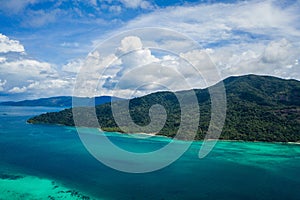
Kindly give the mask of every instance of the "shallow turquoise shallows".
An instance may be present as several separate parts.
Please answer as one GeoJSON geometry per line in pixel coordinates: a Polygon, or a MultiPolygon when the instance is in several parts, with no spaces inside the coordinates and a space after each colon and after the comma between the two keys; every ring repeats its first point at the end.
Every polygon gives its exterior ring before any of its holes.
{"type": "MultiPolygon", "coordinates": [[[[209,155],[203,159],[198,159],[198,152],[203,142],[194,142],[188,151],[178,160],[166,168],[154,172],[143,174],[129,174],[114,170],[102,164],[89,154],[81,142],[75,129],[71,127],[48,125],[35,125],[27,124],[26,120],[32,116],[51,111],[58,111],[60,108],[28,107],[0,107],[0,199],[84,199],[88,197],[98,199],[169,199],[173,200],[178,199],[226,199],[230,200],[265,199],[279,200],[286,199],[300,199],[300,145],[292,144],[259,143],[220,141],[209,155]]],[[[116,133],[98,133],[100,138],[106,134],[114,143],[125,149],[135,152],[146,152],[160,148],[168,143],[171,139],[160,137],[156,137],[146,140],[116,133]]],[[[114,156],[116,161],[120,158],[114,156]]]]}

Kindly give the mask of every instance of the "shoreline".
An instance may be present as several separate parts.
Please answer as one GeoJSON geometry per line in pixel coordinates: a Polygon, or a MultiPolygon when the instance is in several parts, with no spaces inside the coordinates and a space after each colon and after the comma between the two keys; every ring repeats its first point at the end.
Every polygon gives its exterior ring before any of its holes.
{"type": "MultiPolygon", "coordinates": [[[[155,137],[162,137],[170,139],[174,139],[178,141],[197,142],[203,142],[206,140],[182,140],[170,137],[164,135],[160,135],[152,133],[126,133],[118,131],[104,131],[100,128],[94,127],[80,127],[83,128],[90,128],[95,129],[101,132],[114,133],[131,135],[138,134],[142,135],[146,135],[150,136],[147,138],[155,137]]],[[[255,143],[259,142],[264,143],[285,144],[296,145],[300,145],[300,141],[294,142],[289,142],[271,141],[261,141],[239,140],[218,139],[217,139],[209,139],[205,141],[214,141],[214,140],[226,142],[250,142],[255,143]]],[[[33,123],[26,121],[26,124],[37,125],[49,125],[65,127],[70,127],[75,129],[78,127],[74,126],[70,126],[61,124],[41,123],[33,123]]],[[[144,137],[146,138],[148,137],[144,137]]]]}
{"type": "Polygon", "coordinates": [[[120,134],[135,135],[135,134],[146,135],[150,137],[146,137],[144,138],[158,137],[162,137],[170,139],[174,139],[178,141],[196,142],[212,141],[231,142],[241,142],[258,143],[266,143],[273,144],[271,143],[278,144],[287,144],[296,145],[300,145],[300,141],[298,142],[288,142],[270,141],[272,142],[266,141],[257,141],[239,140],[233,140],[223,139],[219,139],[195,140],[182,140],[170,137],[163,135],[158,135],[154,133],[127,133],[115,131],[104,131],[99,128],[96,128],[101,132],[116,133],[120,134]]]}

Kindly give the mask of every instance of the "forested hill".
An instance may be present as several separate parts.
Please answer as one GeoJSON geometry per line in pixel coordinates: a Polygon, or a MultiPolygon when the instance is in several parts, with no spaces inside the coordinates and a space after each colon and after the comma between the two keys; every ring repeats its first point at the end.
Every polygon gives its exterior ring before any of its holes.
{"type": "MultiPolygon", "coordinates": [[[[43,98],[31,100],[18,101],[14,101],[0,102],[0,105],[7,106],[36,106],[55,107],[71,107],[72,105],[72,96],[59,96],[55,97],[43,98]]],[[[113,101],[121,100],[120,98],[107,96],[101,96],[93,98],[85,97],[74,97],[77,98],[77,101],[81,101],[85,103],[88,106],[99,105],[113,101]]]]}
{"type": "MultiPolygon", "coordinates": [[[[293,142],[300,141],[300,82],[295,80],[286,80],[274,77],[253,75],[244,75],[246,76],[230,77],[224,80],[224,85],[226,89],[227,103],[227,114],[224,127],[221,135],[221,139],[254,141],[262,141],[293,142]]],[[[149,114],[149,108],[156,103],[161,104],[165,107],[167,114],[167,119],[163,129],[158,133],[166,136],[173,137],[176,133],[180,124],[181,110],[177,98],[172,92],[158,92],[130,100],[130,113],[134,121],[140,125],[147,125],[150,121],[149,114]]],[[[207,132],[210,119],[210,111],[211,109],[210,96],[207,89],[195,89],[200,109],[200,121],[196,140],[203,139],[207,132]]],[[[59,112],[43,114],[32,118],[27,121],[30,123],[40,123],[61,124],[70,126],[74,126],[71,109],[66,109],[59,112]]],[[[99,123],[102,129],[108,131],[120,131],[115,122],[112,115],[110,102],[96,107],[96,111],[99,123]]],[[[180,91],[180,95],[187,97],[191,95],[191,91],[180,91]]],[[[182,116],[194,121],[192,109],[189,116],[182,116]]]]}

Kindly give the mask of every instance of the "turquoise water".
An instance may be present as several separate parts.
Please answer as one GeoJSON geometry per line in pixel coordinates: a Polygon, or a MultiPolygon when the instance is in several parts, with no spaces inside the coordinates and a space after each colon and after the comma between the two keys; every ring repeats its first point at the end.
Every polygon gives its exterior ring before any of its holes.
{"type": "MultiPolygon", "coordinates": [[[[50,191],[60,187],[62,191],[78,191],[81,195],[68,195],[78,199],[88,196],[99,199],[215,199],[300,199],[300,145],[263,143],[233,142],[219,142],[210,154],[203,159],[198,159],[198,153],[202,143],[195,141],[188,151],[178,160],[169,166],[161,170],[144,174],[128,174],[111,169],[94,159],[83,146],[74,128],[50,125],[36,125],[26,124],[26,120],[30,117],[48,111],[56,111],[60,108],[0,107],[0,199],[14,198],[19,199],[23,192],[31,192],[42,198],[47,198],[45,191],[52,195],[58,195],[50,191]],[[32,184],[37,183],[32,187],[25,187],[26,181],[32,184]],[[18,196],[9,196],[14,190],[18,191],[18,196]],[[21,178],[13,178],[18,176],[22,174],[21,178]]],[[[134,138],[129,135],[122,135],[115,133],[106,133],[113,142],[134,152],[145,152],[161,148],[169,142],[169,138],[157,137],[147,140],[134,138]]],[[[99,138],[104,136],[99,133],[99,138]]],[[[27,198],[32,200],[32,195],[27,198]]]]}

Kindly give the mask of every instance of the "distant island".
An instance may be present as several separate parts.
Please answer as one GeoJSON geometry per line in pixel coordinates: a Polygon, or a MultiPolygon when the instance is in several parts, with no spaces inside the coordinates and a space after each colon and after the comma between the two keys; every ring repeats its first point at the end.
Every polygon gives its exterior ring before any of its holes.
{"type": "MultiPolygon", "coordinates": [[[[16,101],[12,101],[0,102],[0,105],[5,106],[35,106],[56,107],[71,107],[72,105],[72,101],[73,97],[72,96],[56,96],[58,97],[53,97],[36,99],[32,100],[16,101]]],[[[74,97],[78,101],[84,102],[86,106],[102,105],[100,104],[108,103],[112,101],[115,101],[122,100],[121,98],[108,96],[100,96],[98,97],[91,98],[87,97],[74,97]]]]}
{"type": "MultiPolygon", "coordinates": [[[[269,76],[246,75],[244,76],[230,77],[223,80],[224,85],[226,89],[227,101],[227,115],[225,123],[220,139],[227,140],[259,141],[276,142],[300,142],[300,82],[296,80],[287,80],[269,76]]],[[[168,92],[157,92],[145,96],[128,100],[131,116],[134,122],[141,126],[146,125],[151,121],[148,114],[150,106],[157,104],[161,104],[165,107],[167,114],[167,119],[165,125],[158,134],[170,137],[174,137],[180,125],[180,108],[179,103],[174,93],[168,92]]],[[[206,135],[210,120],[211,103],[208,88],[204,89],[194,89],[197,96],[200,110],[200,121],[197,134],[194,140],[202,140],[206,135]]],[[[39,123],[58,124],[70,126],[74,126],[72,108],[61,111],[43,114],[29,119],[28,122],[34,124],[39,123]]],[[[102,130],[109,131],[121,131],[114,120],[112,115],[110,102],[96,106],[96,112],[98,120],[102,130]]],[[[179,91],[180,95],[190,96],[192,91],[179,91]]],[[[183,116],[193,120],[193,116],[183,116]]]]}

